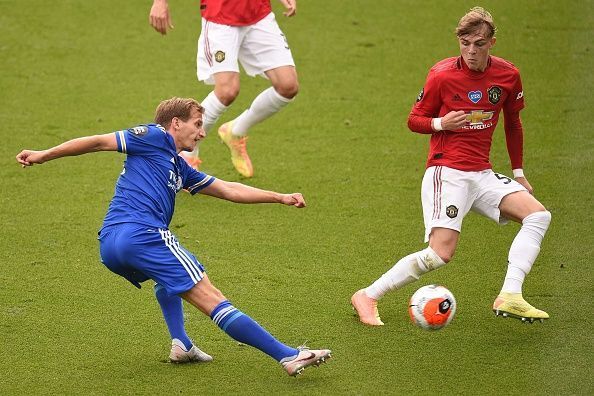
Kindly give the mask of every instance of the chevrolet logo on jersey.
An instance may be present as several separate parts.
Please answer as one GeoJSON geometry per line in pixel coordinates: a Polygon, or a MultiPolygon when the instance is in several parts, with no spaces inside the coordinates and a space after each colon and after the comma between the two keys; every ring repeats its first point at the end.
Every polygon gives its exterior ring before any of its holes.
{"type": "Polygon", "coordinates": [[[470,123],[470,125],[475,125],[485,123],[483,122],[493,118],[494,113],[493,111],[473,110],[470,113],[466,114],[466,121],[470,123]]]}

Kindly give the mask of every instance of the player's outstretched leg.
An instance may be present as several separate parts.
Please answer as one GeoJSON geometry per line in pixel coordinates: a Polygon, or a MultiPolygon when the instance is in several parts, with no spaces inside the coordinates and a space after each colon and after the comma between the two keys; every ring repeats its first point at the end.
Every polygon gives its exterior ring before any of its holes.
{"type": "Polygon", "coordinates": [[[373,326],[380,326],[384,324],[380,318],[377,306],[377,301],[389,291],[401,288],[405,285],[415,281],[423,274],[427,272],[438,268],[446,264],[435,252],[430,246],[425,249],[409,255],[399,260],[394,266],[368,287],[357,291],[351,298],[351,303],[362,323],[373,326]]]}
{"type": "Polygon", "coordinates": [[[224,300],[213,309],[210,315],[211,319],[224,331],[231,337],[237,341],[255,347],[278,361],[283,367],[289,375],[294,376],[300,374],[306,367],[323,363],[330,355],[330,350],[310,350],[304,347],[294,348],[288,346],[280,342],[250,317],[237,309],[228,300],[224,300]]]}
{"type": "Polygon", "coordinates": [[[232,134],[234,120],[224,124],[218,129],[218,133],[223,143],[225,143],[230,150],[232,163],[238,172],[245,177],[252,177],[254,172],[250,158],[247,152],[247,136],[236,136],[232,134]]]}

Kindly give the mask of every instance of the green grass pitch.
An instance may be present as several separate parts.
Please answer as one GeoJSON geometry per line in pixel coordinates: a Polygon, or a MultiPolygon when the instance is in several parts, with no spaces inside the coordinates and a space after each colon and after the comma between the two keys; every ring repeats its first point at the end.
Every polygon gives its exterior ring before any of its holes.
{"type": "MultiPolygon", "coordinates": [[[[552,314],[549,322],[530,325],[495,317],[489,309],[505,274],[507,250],[519,226],[500,227],[474,214],[467,216],[456,257],[448,266],[381,300],[379,309],[387,326],[371,329],[357,323],[348,301],[353,292],[373,281],[401,257],[424,246],[419,190],[429,138],[408,132],[405,119],[432,63],[459,52],[452,29],[475,1],[299,1],[298,17],[283,19],[279,2],[272,3],[297,61],[301,91],[295,102],[251,132],[250,150],[257,174],[248,184],[286,192],[302,191],[309,205],[303,210],[272,205],[241,206],[205,197],[179,196],[172,229],[206,266],[210,276],[229,299],[286,343],[332,348],[335,358],[318,370],[308,369],[299,379],[290,378],[269,357],[232,341],[205,317],[187,306],[187,329],[198,345],[216,358],[212,364],[180,366],[166,364],[170,342],[149,282],[139,291],[105,269],[99,261],[96,237],[124,157],[118,153],[103,153],[64,159],[24,170],[13,159],[22,148],[43,148],[77,136],[108,132],[151,120],[158,101],[171,96],[192,96],[201,101],[209,89],[195,80],[195,47],[199,31],[198,1],[170,1],[175,29],[163,38],[148,26],[149,1],[2,0],[0,4],[1,181],[0,296],[0,394],[330,394],[335,395],[426,394],[594,394],[593,294],[594,290],[594,211],[592,113],[593,105],[594,1],[485,1],[480,4],[493,12],[499,30],[493,54],[511,60],[522,71],[527,107],[521,114],[525,130],[525,172],[537,195],[553,214],[552,225],[523,291],[527,299],[552,314]],[[416,288],[428,283],[444,283],[458,299],[458,311],[451,325],[439,332],[425,332],[413,326],[407,318],[407,300],[416,288]]],[[[203,170],[226,180],[242,180],[233,172],[226,149],[213,134],[202,145],[203,170]]],[[[242,93],[223,119],[235,117],[267,84],[265,80],[242,77],[242,93]]],[[[496,171],[511,174],[501,125],[494,137],[492,157],[496,171]]]]}

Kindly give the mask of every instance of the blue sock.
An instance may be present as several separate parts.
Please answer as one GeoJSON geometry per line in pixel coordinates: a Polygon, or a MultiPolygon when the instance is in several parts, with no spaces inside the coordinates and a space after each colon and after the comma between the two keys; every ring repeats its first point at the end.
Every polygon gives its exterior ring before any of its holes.
{"type": "Polygon", "coordinates": [[[180,340],[188,350],[192,347],[193,343],[185,332],[184,323],[182,299],[177,295],[169,296],[163,286],[156,283],[154,289],[156,298],[160,306],[170,334],[172,339],[176,338],[180,340]]]}
{"type": "Polygon", "coordinates": [[[235,340],[254,347],[258,349],[280,362],[284,358],[297,355],[299,352],[297,349],[289,347],[277,340],[249,316],[236,309],[227,299],[216,306],[210,315],[211,319],[224,331],[235,340]]]}

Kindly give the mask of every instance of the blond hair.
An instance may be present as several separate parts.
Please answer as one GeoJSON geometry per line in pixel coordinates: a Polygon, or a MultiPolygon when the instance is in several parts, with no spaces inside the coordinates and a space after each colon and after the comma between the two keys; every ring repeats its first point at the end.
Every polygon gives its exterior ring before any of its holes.
{"type": "Polygon", "coordinates": [[[191,98],[184,98],[174,97],[169,99],[168,99],[161,102],[156,109],[155,114],[155,122],[167,129],[171,124],[172,119],[176,117],[184,121],[188,121],[191,116],[191,110],[196,109],[199,113],[204,113],[204,108],[195,100],[191,98]]]}
{"type": "Polygon", "coordinates": [[[487,30],[487,38],[492,38],[495,34],[497,29],[494,23],[492,15],[488,11],[481,7],[474,7],[461,18],[455,31],[456,35],[459,37],[476,32],[484,26],[487,30]]]}

